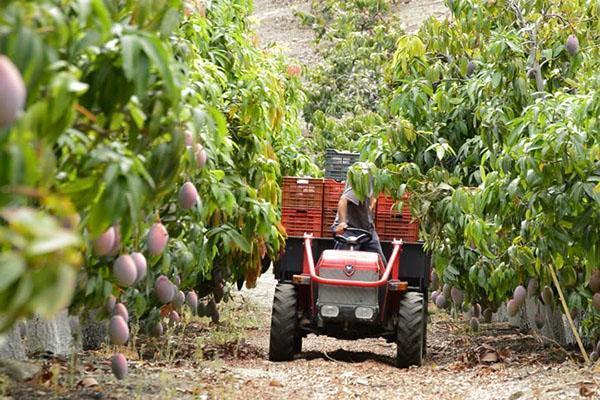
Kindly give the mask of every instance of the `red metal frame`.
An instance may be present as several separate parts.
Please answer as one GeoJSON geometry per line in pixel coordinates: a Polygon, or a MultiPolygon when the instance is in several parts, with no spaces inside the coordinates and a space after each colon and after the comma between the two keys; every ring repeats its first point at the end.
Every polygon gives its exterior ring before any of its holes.
{"type": "Polygon", "coordinates": [[[337,286],[348,286],[369,288],[382,286],[388,283],[391,274],[393,281],[398,279],[400,263],[400,255],[402,251],[402,241],[393,240],[393,251],[384,273],[378,281],[355,281],[325,278],[321,277],[316,273],[312,251],[312,243],[313,235],[307,234],[304,235],[305,243],[305,249],[303,263],[303,274],[310,275],[312,282],[337,286]]]}

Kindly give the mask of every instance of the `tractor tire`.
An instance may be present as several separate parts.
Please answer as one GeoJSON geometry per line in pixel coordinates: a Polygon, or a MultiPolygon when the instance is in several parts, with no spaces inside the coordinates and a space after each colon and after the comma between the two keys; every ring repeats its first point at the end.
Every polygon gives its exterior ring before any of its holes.
{"type": "Polygon", "coordinates": [[[396,336],[397,350],[396,363],[399,368],[406,368],[412,366],[421,366],[424,358],[424,351],[426,330],[426,316],[424,312],[424,303],[423,294],[418,292],[406,292],[400,302],[398,314],[397,337],[396,336]]]}
{"type": "MultiPolygon", "coordinates": [[[[274,361],[288,361],[292,360],[298,346],[298,335],[296,310],[297,300],[297,294],[296,289],[293,284],[278,283],[276,287],[273,304],[270,334],[269,355],[269,360],[274,361]]],[[[300,348],[301,346],[301,337],[300,339],[300,348]]]]}
{"type": "MultiPolygon", "coordinates": [[[[425,358],[427,354],[427,326],[425,322],[423,330],[423,343],[422,354],[423,358],[425,358]]],[[[428,317],[426,316],[423,318],[427,319],[428,317]]],[[[426,313],[425,315],[427,315],[426,313]]]]}
{"type": "Polygon", "coordinates": [[[302,335],[301,337],[298,333],[294,338],[294,350],[295,354],[301,353],[302,349],[302,335]]]}

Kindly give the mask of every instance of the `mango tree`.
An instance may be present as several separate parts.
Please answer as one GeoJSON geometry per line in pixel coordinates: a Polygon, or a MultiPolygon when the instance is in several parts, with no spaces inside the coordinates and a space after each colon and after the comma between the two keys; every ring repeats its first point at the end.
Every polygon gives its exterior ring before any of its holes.
{"type": "Polygon", "coordinates": [[[276,257],[284,241],[279,212],[281,174],[306,173],[315,169],[309,158],[290,155],[302,148],[298,117],[303,101],[298,77],[287,74],[288,61],[280,55],[259,49],[247,18],[252,2],[239,0],[134,2],[117,0],[72,1],[46,0],[33,3],[19,0],[6,2],[0,13],[0,51],[22,78],[27,100],[19,104],[21,93],[17,89],[8,100],[23,112],[3,122],[0,132],[0,297],[0,331],[9,327],[16,319],[36,313],[48,315],[69,304],[73,312],[107,305],[106,314],[117,313],[116,300],[125,304],[135,317],[156,321],[159,315],[174,310],[181,290],[190,290],[189,297],[210,295],[219,301],[226,281],[245,279],[250,287],[257,280],[263,256],[276,257]],[[155,283],[160,275],[178,286],[165,306],[155,291],[155,283]]]}
{"type": "MultiPolygon", "coordinates": [[[[504,0],[490,1],[454,0],[447,2],[453,17],[440,21],[435,19],[428,20],[416,35],[405,35],[399,38],[395,54],[387,70],[392,92],[388,99],[390,127],[368,135],[362,143],[372,163],[362,166],[376,175],[376,187],[387,190],[398,199],[409,190],[412,211],[419,219],[438,274],[446,284],[465,290],[463,307],[475,302],[492,309],[511,297],[516,286],[532,284],[531,295],[547,294],[546,300],[553,301],[557,288],[552,275],[556,272],[570,309],[589,311],[582,327],[591,338],[600,336],[600,310],[594,305],[591,278],[600,266],[600,130],[597,117],[600,113],[599,81],[599,5],[595,2],[565,1],[561,2],[504,0]]],[[[354,182],[365,190],[365,180],[357,167],[354,182]]]]}

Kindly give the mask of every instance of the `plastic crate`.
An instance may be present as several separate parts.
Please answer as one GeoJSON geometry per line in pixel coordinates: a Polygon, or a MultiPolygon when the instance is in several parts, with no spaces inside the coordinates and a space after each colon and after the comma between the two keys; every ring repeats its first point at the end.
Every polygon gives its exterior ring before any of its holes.
{"type": "Polygon", "coordinates": [[[323,210],[333,209],[337,210],[338,204],[341,196],[345,188],[345,184],[342,182],[338,182],[333,179],[325,179],[324,183],[323,210]]]}
{"type": "Polygon", "coordinates": [[[403,202],[403,206],[401,212],[397,210],[395,206],[397,202],[391,197],[381,194],[378,198],[377,205],[376,214],[383,214],[396,215],[400,214],[409,218],[410,219],[412,215],[411,214],[410,209],[408,205],[408,195],[406,194],[402,197],[403,202]]]}
{"type": "Polygon", "coordinates": [[[318,209],[304,209],[282,208],[282,223],[286,230],[288,236],[298,236],[302,237],[305,233],[311,233],[316,237],[320,237],[322,229],[322,210],[318,209]]]}
{"type": "Polygon", "coordinates": [[[412,221],[410,216],[406,216],[402,214],[377,214],[376,221],[375,223],[377,232],[381,240],[386,240],[401,239],[410,242],[414,242],[418,240],[419,230],[419,226],[418,222],[412,221]]]}
{"type": "Polygon", "coordinates": [[[340,181],[346,180],[347,172],[350,167],[359,160],[360,153],[340,152],[333,149],[327,149],[325,157],[325,177],[334,179],[340,181]]]}
{"type": "Polygon", "coordinates": [[[295,209],[314,209],[321,210],[323,201],[324,179],[291,177],[284,177],[283,180],[282,203],[282,208],[295,209]]]}
{"type": "Polygon", "coordinates": [[[323,218],[322,237],[332,237],[331,226],[334,222],[337,211],[339,200],[344,190],[345,186],[345,182],[338,182],[333,179],[325,179],[324,186],[323,209],[323,218]]]}
{"type": "Polygon", "coordinates": [[[327,238],[331,238],[333,236],[331,228],[334,221],[337,213],[337,209],[324,209],[323,211],[322,226],[322,230],[321,237],[327,238]]]}

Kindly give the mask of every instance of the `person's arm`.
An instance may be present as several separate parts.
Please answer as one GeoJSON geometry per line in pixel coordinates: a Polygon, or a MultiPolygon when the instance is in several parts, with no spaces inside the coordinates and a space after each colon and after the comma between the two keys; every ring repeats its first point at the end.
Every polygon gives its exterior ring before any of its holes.
{"type": "Polygon", "coordinates": [[[347,222],[347,210],[348,202],[347,197],[341,196],[338,205],[338,210],[339,220],[338,224],[335,229],[336,234],[342,234],[347,227],[348,227],[347,222]]]}

